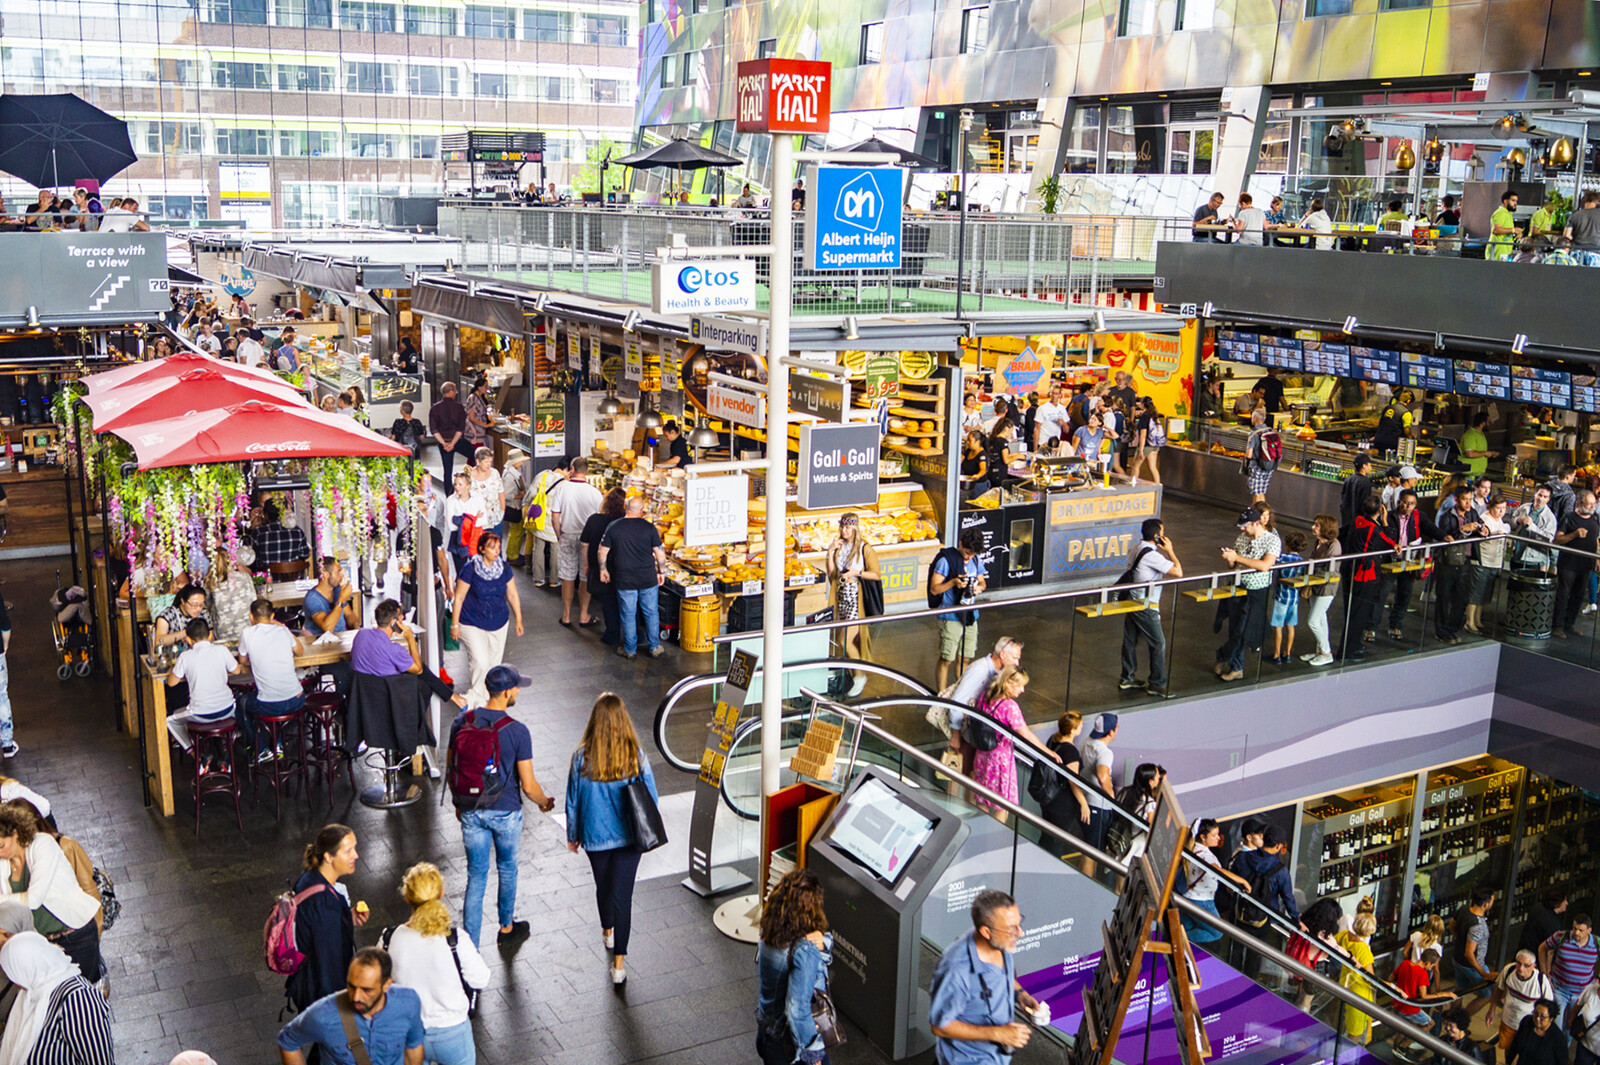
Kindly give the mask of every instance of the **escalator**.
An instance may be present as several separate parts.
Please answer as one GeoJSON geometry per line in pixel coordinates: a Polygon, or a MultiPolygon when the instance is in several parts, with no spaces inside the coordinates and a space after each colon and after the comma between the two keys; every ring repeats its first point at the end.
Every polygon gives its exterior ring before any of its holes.
{"type": "MultiPolygon", "coordinates": [[[[842,785],[868,769],[895,777],[967,824],[968,835],[921,910],[923,952],[919,985],[925,996],[940,950],[970,930],[969,902],[981,889],[998,888],[1015,897],[1024,916],[1024,936],[1017,948],[1017,972],[1024,989],[1051,1006],[1051,1023],[1017,1061],[1061,1061],[1078,1030],[1083,991],[1097,967],[1103,943],[1101,924],[1110,917],[1126,866],[1044,821],[1026,791],[1031,772],[1058,773],[1066,785],[1087,788],[1090,783],[1041,756],[1008,727],[981,714],[1013,747],[1021,804],[1009,803],[964,778],[953,779],[937,761],[942,739],[911,742],[874,719],[918,719],[939,700],[905,677],[911,695],[843,704],[821,699],[789,703],[781,725],[785,785],[794,779],[786,764],[814,714],[844,725],[846,737],[834,781],[842,785]]],[[[1245,1065],[1388,1062],[1408,1065],[1418,1059],[1417,1039],[1430,1038],[1394,1012],[1395,1007],[1429,1009],[1426,1003],[1408,1001],[1384,981],[1363,973],[1336,951],[1224,881],[1217,900],[1224,913],[1249,912],[1259,929],[1215,917],[1192,903],[1182,903],[1200,975],[1198,998],[1216,1060],[1245,1065]],[[1324,957],[1321,971],[1309,969],[1284,953],[1296,941],[1324,957]],[[1360,1005],[1367,999],[1360,989],[1370,989],[1372,1022],[1360,1005]],[[1401,1032],[1403,1053],[1389,1043],[1401,1032]]],[[[1180,1061],[1162,962],[1147,954],[1147,970],[1127,1015],[1116,1059],[1176,1065],[1180,1061]]],[[[760,722],[756,717],[737,727],[722,781],[723,806],[741,821],[758,817],[760,722]]],[[[1460,1065],[1474,1065],[1472,1059],[1430,1040],[1429,1050],[1460,1065]]],[[[674,700],[670,694],[657,723],[658,747],[674,700]]],[[[1118,809],[1114,815],[1134,824],[1132,816],[1118,809]]],[[[1192,859],[1195,880],[1203,869],[1192,859]]]]}

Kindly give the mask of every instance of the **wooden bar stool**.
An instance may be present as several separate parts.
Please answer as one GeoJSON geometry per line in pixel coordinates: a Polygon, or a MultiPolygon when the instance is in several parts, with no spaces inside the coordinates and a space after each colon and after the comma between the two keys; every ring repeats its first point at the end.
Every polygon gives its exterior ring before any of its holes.
{"type": "Polygon", "coordinates": [[[197,836],[200,831],[201,813],[205,797],[216,794],[228,795],[232,797],[239,829],[243,829],[240,802],[241,787],[235,742],[237,732],[235,720],[231,717],[220,721],[207,723],[191,721],[186,724],[193,743],[194,771],[194,794],[197,836]],[[207,761],[217,759],[208,768],[207,761]]]}
{"type": "MultiPolygon", "coordinates": [[[[305,759],[307,772],[314,770],[322,774],[327,781],[330,807],[334,804],[334,784],[341,765],[349,776],[352,790],[356,790],[351,754],[343,747],[345,698],[335,692],[314,691],[306,696],[304,732],[305,759]]],[[[308,775],[307,780],[308,794],[310,785],[308,775]]]]}
{"type": "Polygon", "coordinates": [[[281,821],[281,803],[284,792],[298,779],[309,802],[310,788],[305,712],[303,707],[286,714],[272,715],[255,715],[254,720],[260,752],[274,752],[272,756],[264,759],[258,756],[252,768],[252,802],[256,797],[256,780],[264,776],[273,790],[275,805],[275,819],[281,821]]]}

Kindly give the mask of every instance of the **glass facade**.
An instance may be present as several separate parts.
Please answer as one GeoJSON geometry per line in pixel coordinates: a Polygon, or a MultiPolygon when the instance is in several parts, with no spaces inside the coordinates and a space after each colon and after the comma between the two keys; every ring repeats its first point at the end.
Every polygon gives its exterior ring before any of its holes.
{"type": "MultiPolygon", "coordinates": [[[[589,0],[580,7],[557,2],[416,5],[372,0],[0,0],[5,32],[0,48],[0,91],[23,93],[74,92],[127,122],[140,161],[105,186],[106,195],[132,194],[155,216],[228,218],[231,164],[240,161],[269,168],[273,225],[289,228],[377,220],[378,198],[467,186],[466,167],[443,168],[439,137],[472,129],[543,131],[547,136],[546,181],[570,184],[597,145],[632,142],[639,6],[624,0],[589,0]]],[[[3,178],[0,190],[18,202],[33,199],[31,187],[3,178]]],[[[497,183],[538,178],[535,166],[492,176],[497,183]]],[[[63,186],[78,176],[62,173],[63,186]]]]}

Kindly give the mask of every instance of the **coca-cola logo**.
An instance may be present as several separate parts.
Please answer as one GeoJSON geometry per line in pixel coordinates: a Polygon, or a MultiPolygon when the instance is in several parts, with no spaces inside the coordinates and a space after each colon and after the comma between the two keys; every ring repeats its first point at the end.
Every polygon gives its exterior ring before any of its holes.
{"type": "Polygon", "coordinates": [[[249,444],[245,449],[246,453],[251,454],[271,452],[302,452],[311,450],[311,443],[306,440],[269,443],[258,442],[249,444]]]}

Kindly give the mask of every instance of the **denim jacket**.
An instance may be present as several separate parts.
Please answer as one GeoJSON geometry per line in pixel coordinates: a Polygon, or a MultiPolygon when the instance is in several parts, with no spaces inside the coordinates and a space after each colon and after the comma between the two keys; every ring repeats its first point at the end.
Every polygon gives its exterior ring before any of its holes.
{"type": "Polygon", "coordinates": [[[781,998],[782,1017],[797,1048],[796,1062],[811,1064],[823,1060],[825,1049],[813,1021],[811,1002],[813,990],[827,990],[833,940],[831,933],[823,933],[825,947],[819,950],[809,939],[801,938],[789,950],[781,950],[759,942],[757,957],[759,981],[757,1013],[758,1028],[768,1029],[777,1028],[781,998]]]}
{"type": "MultiPolygon", "coordinates": [[[[622,792],[629,780],[596,782],[584,774],[584,755],[581,749],[574,753],[567,780],[565,803],[568,842],[577,842],[587,851],[618,849],[633,846],[632,832],[624,817],[622,792]]],[[[641,749],[639,753],[640,772],[653,799],[660,800],[647,757],[641,749]]]]}

